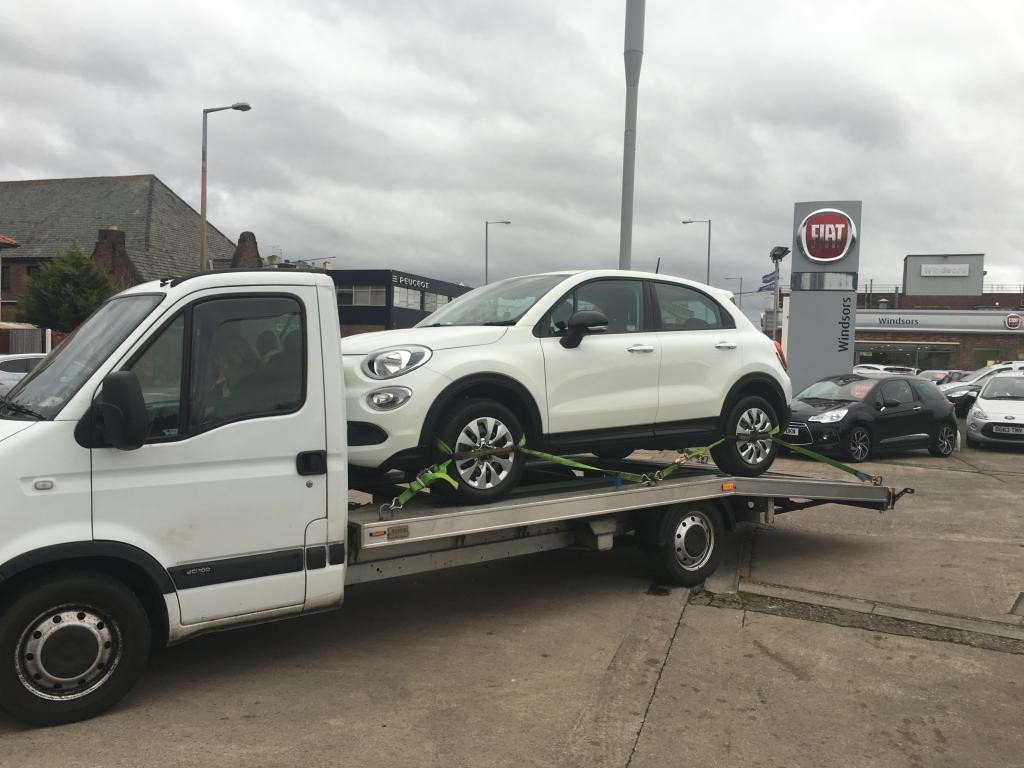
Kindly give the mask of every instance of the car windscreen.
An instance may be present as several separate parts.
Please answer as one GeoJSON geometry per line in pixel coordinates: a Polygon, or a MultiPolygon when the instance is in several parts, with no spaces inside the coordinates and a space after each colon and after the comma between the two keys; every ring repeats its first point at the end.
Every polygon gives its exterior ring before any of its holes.
{"type": "Polygon", "coordinates": [[[1001,376],[990,379],[986,384],[981,392],[981,398],[987,400],[1024,400],[1024,376],[1001,376]]]}
{"type": "Polygon", "coordinates": [[[858,376],[829,377],[811,385],[797,395],[797,398],[805,401],[822,400],[843,402],[860,401],[864,399],[877,383],[877,379],[868,379],[858,376]]]}
{"type": "Polygon", "coordinates": [[[49,419],[57,415],[67,402],[121,343],[162,300],[162,295],[146,294],[114,298],[103,305],[53,351],[6,396],[6,403],[0,406],[0,416],[7,418],[23,418],[33,412],[38,416],[49,419]]]}
{"type": "Polygon", "coordinates": [[[545,295],[569,276],[568,274],[543,274],[509,279],[477,288],[455,299],[422,320],[415,327],[487,325],[512,325],[545,295]]]}

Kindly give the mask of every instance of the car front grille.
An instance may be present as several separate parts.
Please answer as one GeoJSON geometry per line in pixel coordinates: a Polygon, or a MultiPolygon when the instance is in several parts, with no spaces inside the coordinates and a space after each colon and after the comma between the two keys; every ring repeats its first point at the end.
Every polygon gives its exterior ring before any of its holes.
{"type": "Polygon", "coordinates": [[[788,428],[797,430],[797,435],[785,434],[780,435],[780,439],[794,445],[809,445],[813,443],[813,439],[809,428],[806,423],[800,422],[790,422],[788,428]]]}

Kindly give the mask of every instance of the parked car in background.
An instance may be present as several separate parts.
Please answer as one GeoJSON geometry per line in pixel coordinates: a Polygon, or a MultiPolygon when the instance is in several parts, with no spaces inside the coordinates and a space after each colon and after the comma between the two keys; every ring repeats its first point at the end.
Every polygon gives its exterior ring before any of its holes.
{"type": "Polygon", "coordinates": [[[999,374],[989,378],[981,389],[967,415],[966,443],[970,447],[998,445],[1024,445],[1024,374],[1018,372],[999,374]]]}
{"type": "Polygon", "coordinates": [[[940,383],[943,384],[956,382],[961,380],[965,377],[969,375],[971,371],[955,369],[946,371],[946,375],[940,383]]]}
{"type": "Polygon", "coordinates": [[[955,382],[946,383],[939,385],[939,389],[955,407],[956,416],[961,417],[966,416],[978,393],[987,381],[995,375],[1017,371],[1024,371],[1024,361],[1010,361],[985,367],[972,372],[955,382]]]}
{"type": "Polygon", "coordinates": [[[913,375],[917,374],[917,369],[907,366],[892,365],[872,364],[858,364],[853,367],[852,373],[864,373],[875,372],[908,375],[913,375]]]}
{"type": "Polygon", "coordinates": [[[31,372],[46,355],[42,353],[18,353],[12,354],[0,355],[0,396],[6,395],[27,373],[31,372]]]}
{"type": "MultiPolygon", "coordinates": [[[[664,275],[625,271],[596,270],[522,276],[480,287],[443,306],[413,328],[362,334],[346,338],[342,347],[347,396],[349,461],[357,473],[397,469],[412,473],[448,457],[434,442],[438,437],[455,455],[448,471],[459,488],[436,483],[437,494],[453,492],[464,502],[485,502],[503,497],[517,485],[527,457],[514,449],[524,436],[528,447],[558,453],[590,452],[607,459],[621,458],[639,448],[678,448],[710,444],[722,435],[761,434],[785,425],[791,388],[780,346],[756,329],[722,289],[664,275]]],[[[776,457],[776,443],[766,440],[724,442],[711,451],[715,462],[726,472],[754,477],[767,469],[776,457]]]]}
{"type": "Polygon", "coordinates": [[[933,456],[948,457],[956,446],[957,426],[951,405],[932,383],[922,379],[890,374],[876,374],[870,376],[853,373],[824,378],[799,393],[791,403],[790,425],[783,431],[783,439],[794,445],[805,446],[817,451],[836,452],[851,462],[862,462],[878,449],[902,449],[927,447],[933,456]]]}

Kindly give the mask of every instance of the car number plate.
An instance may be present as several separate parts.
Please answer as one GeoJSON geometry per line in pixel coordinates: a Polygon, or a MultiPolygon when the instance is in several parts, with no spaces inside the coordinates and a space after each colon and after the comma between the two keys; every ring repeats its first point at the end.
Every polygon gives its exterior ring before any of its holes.
{"type": "Polygon", "coordinates": [[[789,427],[784,430],[784,436],[798,436],[799,432],[798,428],[794,427],[789,427]]]}
{"type": "Polygon", "coordinates": [[[1024,426],[1008,425],[993,425],[993,432],[1015,434],[1024,434],[1024,426]]]}

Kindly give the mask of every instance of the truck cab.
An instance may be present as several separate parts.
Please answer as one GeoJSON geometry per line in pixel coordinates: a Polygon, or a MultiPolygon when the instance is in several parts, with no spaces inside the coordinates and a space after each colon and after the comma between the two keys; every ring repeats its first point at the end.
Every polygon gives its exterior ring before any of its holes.
{"type": "Polygon", "coordinates": [[[29,605],[43,617],[0,632],[43,633],[37,648],[20,636],[12,642],[28,660],[0,672],[0,699],[9,685],[26,707],[53,702],[73,720],[104,686],[113,690],[129,642],[130,613],[118,617],[118,609],[89,607],[98,598],[73,586],[75,575],[126,582],[148,618],[171,643],[221,625],[268,619],[337,605],[343,598],[347,499],[344,396],[334,284],[325,274],[267,270],[207,274],[140,285],[111,298],[0,403],[0,601],[18,601],[22,586],[40,577],[72,579],[62,594],[73,613],[53,613],[57,606],[29,605]]]}

